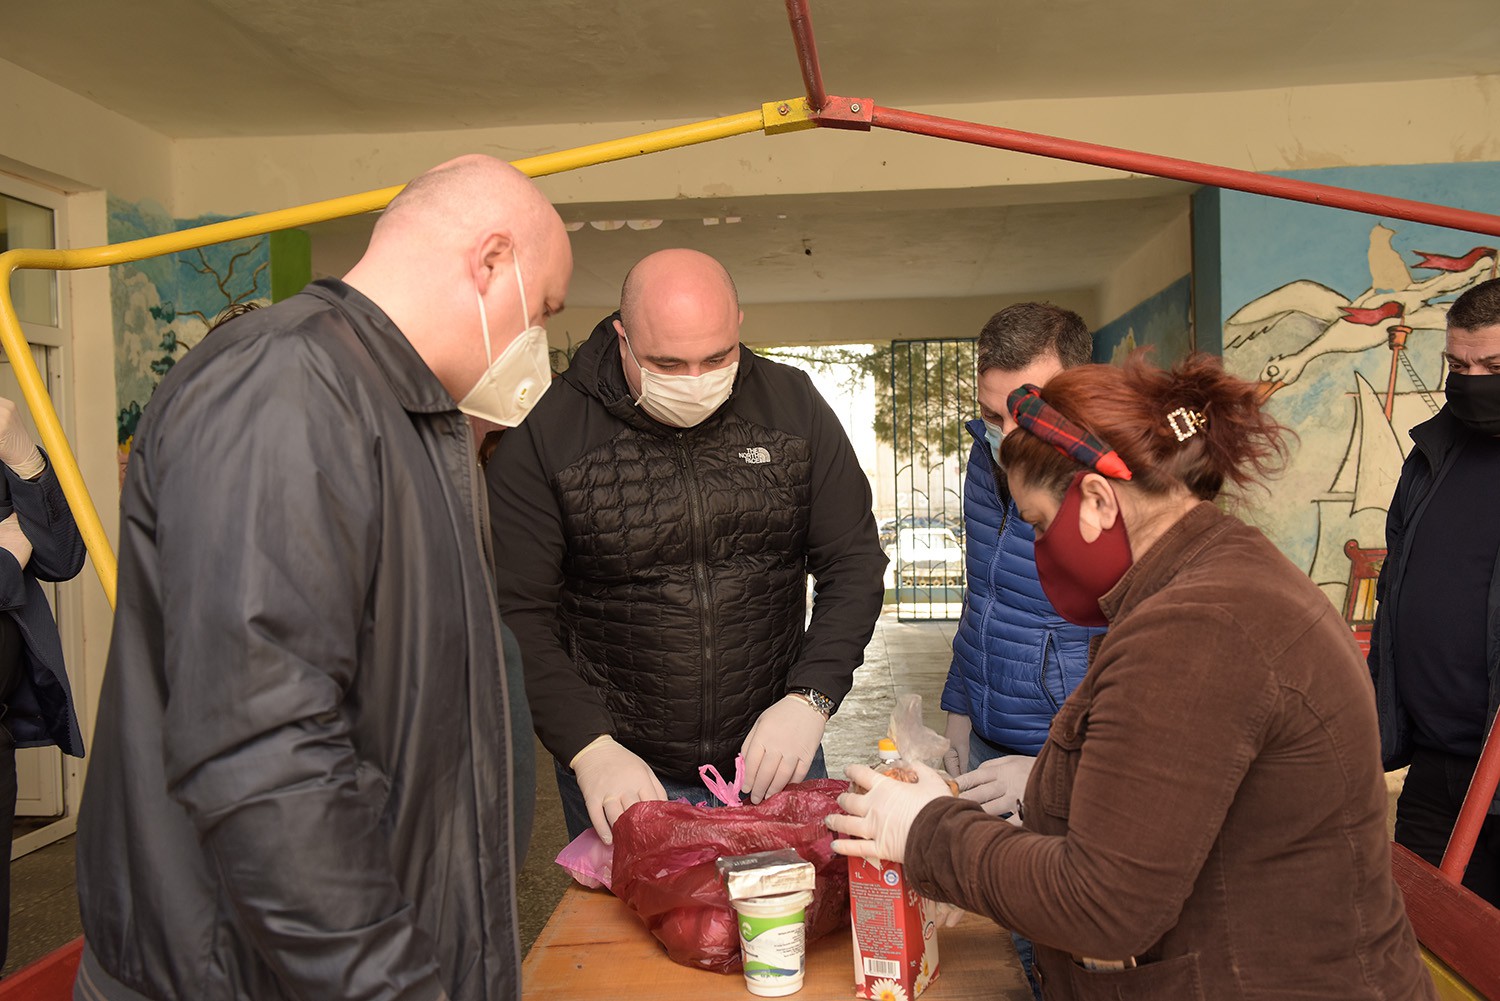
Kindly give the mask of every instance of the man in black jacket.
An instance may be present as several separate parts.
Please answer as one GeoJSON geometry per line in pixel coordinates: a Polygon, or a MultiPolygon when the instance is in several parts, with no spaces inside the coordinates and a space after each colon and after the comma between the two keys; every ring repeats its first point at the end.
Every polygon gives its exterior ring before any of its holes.
{"type": "Polygon", "coordinates": [[[706,764],[730,775],[736,754],[746,757],[746,789],[754,803],[805,777],[824,775],[820,742],[827,719],[847,693],[881,607],[886,558],[880,549],[868,482],[836,417],[803,373],[756,356],[738,342],[741,314],[732,280],[717,261],[691,250],[667,250],[642,259],[625,279],[620,312],[602,320],[547,398],[520,428],[506,433],[488,469],[502,614],[520,641],[536,732],[554,757],[570,836],[592,825],[607,842],[617,816],[636,801],[683,795],[705,800],[697,769],[706,764]],[[813,616],[806,622],[807,575],[817,580],[813,616]]]}
{"type": "MultiPolygon", "coordinates": [[[[1496,497],[1500,495],[1500,280],[1490,280],[1466,291],[1448,312],[1446,405],[1435,417],[1411,430],[1413,444],[1387,515],[1387,557],[1381,571],[1369,662],[1376,687],[1385,768],[1410,765],[1397,806],[1395,839],[1434,865],[1440,863],[1500,699],[1500,518],[1496,518],[1496,497]]],[[[1491,802],[1463,884],[1500,907],[1500,798],[1491,802]]]]}
{"type": "Polygon", "coordinates": [[[75,996],[93,1001],[259,1001],[358,998],[364,1001],[508,1001],[519,996],[520,960],[515,921],[516,811],[508,773],[512,751],[501,627],[494,608],[484,495],[467,414],[514,425],[549,385],[544,322],[565,297],[572,259],[562,222],[530,181],[501,161],[475,155],[450,162],[413,181],[379,219],[366,254],[343,281],[328,279],[215,330],[164,378],[139,426],[122,499],[119,599],[79,829],[78,887],[86,944],[75,996]]]}

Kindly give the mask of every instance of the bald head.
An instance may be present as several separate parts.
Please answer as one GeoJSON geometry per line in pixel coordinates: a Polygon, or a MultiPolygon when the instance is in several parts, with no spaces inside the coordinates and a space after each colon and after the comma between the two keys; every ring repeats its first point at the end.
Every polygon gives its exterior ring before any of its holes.
{"type": "Polygon", "coordinates": [[[486,155],[470,154],[440,164],[409,182],[382,213],[372,234],[371,249],[421,238],[451,240],[456,234],[487,229],[509,230],[517,240],[542,236],[550,227],[561,224],[556,212],[531,179],[504,161],[486,155]]]}
{"type": "Polygon", "coordinates": [[[615,324],[621,340],[622,364],[632,391],[640,393],[640,366],[667,375],[697,375],[738,362],[739,331],[742,318],[734,283],[722,265],[710,256],[687,249],[670,249],[653,254],[639,261],[627,276],[622,290],[621,319],[615,324]]]}
{"type": "Polygon", "coordinates": [[[411,181],[391,202],[376,223],[365,255],[345,279],[391,317],[455,399],[462,399],[490,363],[523,330],[562,309],[572,268],[571,250],[562,220],[531,180],[506,162],[476,153],[440,164],[411,181]],[[481,312],[489,324],[491,340],[487,351],[482,336],[481,312]]]}
{"type": "Polygon", "coordinates": [[[620,312],[627,329],[638,319],[649,289],[651,307],[659,305],[664,298],[683,295],[707,304],[714,299],[720,299],[720,305],[726,304],[737,313],[739,309],[737,290],[729,273],[717,260],[705,254],[688,249],[669,249],[649,255],[636,264],[627,275],[622,288],[620,312]]]}

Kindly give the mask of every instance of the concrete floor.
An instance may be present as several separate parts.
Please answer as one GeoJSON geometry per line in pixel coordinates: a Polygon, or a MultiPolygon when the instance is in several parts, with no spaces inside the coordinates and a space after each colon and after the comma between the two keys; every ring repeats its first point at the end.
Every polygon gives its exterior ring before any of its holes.
{"type": "MultiPolygon", "coordinates": [[[[824,744],[830,774],[841,775],[846,764],[873,759],[875,743],[884,735],[895,695],[907,692],[921,693],[929,726],[941,730],[938,700],[948,666],[955,622],[900,623],[890,610],[881,618],[850,695],[829,725],[824,744]]],[[[5,975],[81,935],[74,885],[74,839],[69,837],[12,863],[12,906],[9,955],[3,971],[5,975]]],[[[550,758],[538,745],[537,808],[531,847],[518,882],[519,931],[524,951],[535,940],[568,884],[568,876],[552,861],[567,841],[550,758]]]]}

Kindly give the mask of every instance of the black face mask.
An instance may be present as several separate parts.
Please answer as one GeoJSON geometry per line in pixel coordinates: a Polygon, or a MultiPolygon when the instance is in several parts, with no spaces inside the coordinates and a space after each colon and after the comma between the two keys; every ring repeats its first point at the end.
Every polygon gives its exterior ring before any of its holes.
{"type": "Polygon", "coordinates": [[[1445,387],[1448,409],[1455,418],[1474,431],[1484,435],[1500,436],[1500,375],[1463,375],[1452,373],[1447,376],[1445,387]]]}

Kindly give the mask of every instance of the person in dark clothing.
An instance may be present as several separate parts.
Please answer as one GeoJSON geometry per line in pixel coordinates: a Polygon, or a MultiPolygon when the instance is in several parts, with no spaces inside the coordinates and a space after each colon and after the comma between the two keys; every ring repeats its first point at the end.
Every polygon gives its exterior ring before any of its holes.
{"type": "Polygon", "coordinates": [[[69,580],[81,570],[85,557],[84,544],[50,463],[32,439],[15,402],[0,397],[0,753],[0,836],[7,852],[0,873],[0,968],[8,952],[10,888],[9,857],[17,798],[16,750],[20,748],[56,745],[67,755],[82,757],[84,750],[54,616],[40,583],[69,580]]]}
{"type": "Polygon", "coordinates": [[[502,615],[519,638],[536,732],[554,757],[569,833],[575,837],[591,825],[608,842],[616,818],[634,802],[682,795],[704,801],[700,764],[731,774],[736,754],[744,753],[749,796],[756,802],[805,777],[823,775],[821,741],[825,723],[848,691],[882,604],[884,566],[866,478],[836,417],[803,373],[756,356],[739,342],[740,311],[732,280],[717,261],[691,250],[653,253],[635,266],[624,285],[620,312],[602,320],[533,417],[504,435],[488,469],[502,615]],[[806,623],[807,575],[817,580],[813,615],[806,623]]]}
{"type": "MultiPolygon", "coordinates": [[[[1500,702],[1500,519],[1495,516],[1495,498],[1500,495],[1500,280],[1491,279],[1467,291],[1454,302],[1448,314],[1445,356],[1449,368],[1445,405],[1435,417],[1411,430],[1414,447],[1406,460],[1388,512],[1386,556],[1377,586],[1377,607],[1368,660],[1377,695],[1385,768],[1410,766],[1397,805],[1395,840],[1434,865],[1439,865],[1500,702]]],[[[1500,797],[1491,802],[1463,884],[1496,906],[1500,906],[1500,797]]]]}
{"type": "Polygon", "coordinates": [[[526,812],[510,782],[515,735],[502,627],[495,609],[485,499],[469,417],[514,426],[550,385],[544,320],[563,306],[572,258],[562,220],[525,176],[493,157],[467,156],[435,168],[409,184],[377,221],[367,252],[343,280],[321,279],[289,299],[220,326],[170,371],[143,414],[122,500],[119,599],[78,834],[78,892],[86,943],[74,997],[88,1001],[277,1001],[283,999],[510,1001],[521,994],[514,883],[526,812]]]}

